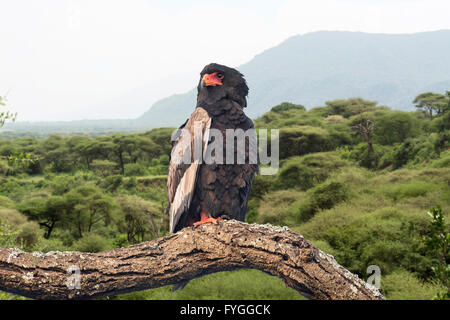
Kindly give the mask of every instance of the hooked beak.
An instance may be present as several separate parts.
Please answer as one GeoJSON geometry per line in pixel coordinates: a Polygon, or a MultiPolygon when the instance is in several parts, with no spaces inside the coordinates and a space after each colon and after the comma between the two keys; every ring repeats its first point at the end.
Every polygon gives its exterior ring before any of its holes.
{"type": "Polygon", "coordinates": [[[202,79],[202,85],[205,86],[215,86],[222,85],[222,83],[221,79],[217,76],[217,72],[215,72],[211,74],[205,74],[202,79]]]}

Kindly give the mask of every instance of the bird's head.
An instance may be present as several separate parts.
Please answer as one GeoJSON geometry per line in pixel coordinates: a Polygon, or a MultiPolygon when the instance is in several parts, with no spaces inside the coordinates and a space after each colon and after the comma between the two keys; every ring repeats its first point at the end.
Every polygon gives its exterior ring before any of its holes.
{"type": "Polygon", "coordinates": [[[223,65],[212,63],[204,67],[204,68],[200,74],[200,80],[198,86],[198,100],[211,104],[221,99],[226,98],[234,100],[239,103],[242,107],[246,107],[246,97],[248,94],[248,87],[242,74],[238,71],[232,68],[223,65]]]}

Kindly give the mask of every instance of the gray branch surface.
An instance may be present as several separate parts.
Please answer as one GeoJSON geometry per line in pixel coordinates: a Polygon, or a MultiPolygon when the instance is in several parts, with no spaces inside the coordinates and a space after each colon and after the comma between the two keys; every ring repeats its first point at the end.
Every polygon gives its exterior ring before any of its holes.
{"type": "Polygon", "coordinates": [[[0,290],[35,299],[94,299],[169,285],[217,272],[237,270],[245,268],[256,269],[280,278],[289,286],[304,296],[311,299],[365,299],[380,300],[385,299],[374,286],[368,284],[338,264],[332,256],[321,251],[300,235],[291,231],[285,227],[281,228],[270,225],[249,224],[233,220],[221,221],[218,225],[205,224],[195,228],[191,227],[185,228],[177,233],[135,245],[100,253],[56,252],[43,253],[39,252],[27,253],[17,249],[0,248],[0,290]],[[76,273],[67,272],[79,268],[79,290],[76,281],[76,273]]]}

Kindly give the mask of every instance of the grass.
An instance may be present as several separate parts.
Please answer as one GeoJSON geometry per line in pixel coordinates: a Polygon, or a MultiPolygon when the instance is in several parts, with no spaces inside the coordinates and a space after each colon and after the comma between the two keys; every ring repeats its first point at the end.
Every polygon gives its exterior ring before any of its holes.
{"type": "Polygon", "coordinates": [[[306,198],[306,193],[301,191],[293,190],[284,190],[282,191],[276,191],[267,195],[261,202],[259,205],[257,223],[269,223],[277,225],[291,225],[296,223],[295,210],[298,206],[298,203],[306,198]]]}
{"type": "Polygon", "coordinates": [[[405,198],[424,197],[428,192],[436,190],[439,187],[435,184],[418,180],[414,180],[407,183],[399,184],[392,186],[387,186],[384,191],[386,195],[394,201],[397,201],[405,198]]]}
{"type": "Polygon", "coordinates": [[[381,288],[387,299],[396,300],[430,300],[434,298],[437,293],[445,289],[441,286],[433,282],[423,282],[411,273],[406,271],[399,270],[383,277],[381,277],[381,288]]]}
{"type": "Polygon", "coordinates": [[[135,300],[145,299],[148,300],[205,300],[209,299],[214,300],[249,300],[253,299],[268,300],[301,300],[306,299],[293,289],[289,288],[278,278],[266,274],[257,270],[237,270],[239,271],[217,273],[191,280],[187,286],[181,291],[171,292],[172,286],[167,286],[159,288],[117,296],[116,299],[135,300]]]}

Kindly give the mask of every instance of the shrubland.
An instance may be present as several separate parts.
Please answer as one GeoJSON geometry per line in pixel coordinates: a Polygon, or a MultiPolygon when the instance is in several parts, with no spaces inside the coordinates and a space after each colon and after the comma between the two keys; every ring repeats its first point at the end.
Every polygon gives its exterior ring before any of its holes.
{"type": "MultiPolygon", "coordinates": [[[[395,111],[360,98],[329,101],[323,106],[307,110],[301,105],[286,102],[274,107],[255,121],[255,128],[280,129],[280,168],[274,176],[257,176],[253,184],[246,218],[247,222],[285,225],[309,239],[321,249],[333,255],[339,263],[366,280],[368,265],[378,265],[381,270],[381,289],[388,299],[431,299],[444,290],[444,285],[433,271],[438,262],[435,254],[422,240],[431,233],[429,210],[439,204],[448,222],[450,207],[450,108],[443,107],[441,95],[438,111],[424,109],[431,96],[425,94],[426,101],[414,112],[395,111]]],[[[131,245],[167,234],[168,228],[166,184],[172,128],[159,128],[144,133],[120,134],[97,137],[53,135],[42,140],[31,137],[0,141],[0,246],[17,246],[29,251],[73,250],[95,252],[131,245]],[[12,163],[7,158],[19,153],[29,154],[32,161],[26,164],[12,163]]],[[[174,293],[167,287],[119,296],[117,299],[298,299],[303,298],[278,280],[253,269],[215,274],[193,280],[183,291],[174,293]]],[[[14,296],[2,294],[3,299],[14,296]]]]}

